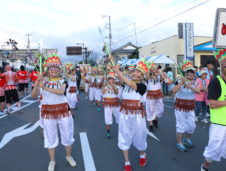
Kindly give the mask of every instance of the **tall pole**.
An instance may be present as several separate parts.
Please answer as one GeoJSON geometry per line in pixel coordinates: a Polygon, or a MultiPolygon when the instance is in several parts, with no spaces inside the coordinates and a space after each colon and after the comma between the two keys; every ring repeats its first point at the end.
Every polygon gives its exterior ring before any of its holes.
{"type": "Polygon", "coordinates": [[[109,16],[109,51],[111,56],[112,44],[112,39],[111,26],[111,16],[109,16]]]}
{"type": "Polygon", "coordinates": [[[136,29],[135,22],[133,23],[134,25],[134,31],[135,35],[136,45],[138,46],[137,36],[136,29]]]}
{"type": "Polygon", "coordinates": [[[27,47],[28,57],[25,61],[25,68],[26,66],[28,58],[30,58],[30,36],[32,36],[32,34],[25,34],[26,37],[27,35],[28,41],[27,47]]]}

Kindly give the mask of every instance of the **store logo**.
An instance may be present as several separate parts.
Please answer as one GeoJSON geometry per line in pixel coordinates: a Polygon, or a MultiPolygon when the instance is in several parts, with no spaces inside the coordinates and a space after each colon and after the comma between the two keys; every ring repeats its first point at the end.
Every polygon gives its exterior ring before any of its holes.
{"type": "Polygon", "coordinates": [[[222,28],[221,31],[222,35],[226,35],[226,26],[223,22],[222,24],[222,28]]]}

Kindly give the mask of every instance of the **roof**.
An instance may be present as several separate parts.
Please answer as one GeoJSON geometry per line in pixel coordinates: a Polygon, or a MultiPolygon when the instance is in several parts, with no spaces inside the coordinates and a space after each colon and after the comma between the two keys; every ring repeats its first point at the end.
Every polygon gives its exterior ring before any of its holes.
{"type": "Polygon", "coordinates": [[[214,51],[217,49],[213,47],[212,41],[208,41],[210,42],[207,42],[197,45],[194,47],[194,51],[214,51]]]}
{"type": "Polygon", "coordinates": [[[130,54],[134,52],[138,47],[134,45],[130,42],[114,50],[112,50],[112,54],[130,54]]]}

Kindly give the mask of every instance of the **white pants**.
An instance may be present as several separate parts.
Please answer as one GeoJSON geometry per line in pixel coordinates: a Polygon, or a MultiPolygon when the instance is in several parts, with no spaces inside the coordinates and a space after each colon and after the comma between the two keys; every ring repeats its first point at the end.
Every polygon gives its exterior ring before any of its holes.
{"type": "Polygon", "coordinates": [[[123,87],[121,85],[118,90],[118,98],[121,99],[122,97],[123,87]]]}
{"type": "Polygon", "coordinates": [[[186,112],[180,111],[176,109],[175,111],[176,123],[176,132],[179,133],[188,133],[190,134],[194,133],[196,127],[195,120],[195,115],[194,110],[192,111],[186,112]]]}
{"type": "Polygon", "coordinates": [[[89,89],[89,100],[92,101],[94,100],[95,94],[95,88],[91,87],[89,89]]]}
{"type": "Polygon", "coordinates": [[[61,138],[61,144],[65,146],[70,146],[73,144],[74,140],[74,122],[72,116],[68,116],[70,117],[66,117],[58,119],[42,119],[44,131],[44,147],[47,148],[54,148],[59,145],[58,131],[57,127],[59,127],[61,138]]]}
{"type": "Polygon", "coordinates": [[[102,97],[102,89],[100,88],[95,88],[94,92],[95,100],[97,101],[101,101],[102,97]]]}
{"type": "Polygon", "coordinates": [[[163,111],[164,113],[164,109],[163,100],[161,99],[146,99],[146,111],[147,121],[152,121],[156,118],[158,118],[162,117],[163,111]]]}
{"type": "Polygon", "coordinates": [[[140,151],[145,151],[147,147],[147,141],[146,143],[147,135],[147,131],[145,117],[143,117],[143,119],[141,114],[125,114],[121,113],[120,116],[119,124],[118,141],[118,147],[122,150],[129,150],[130,147],[133,142],[134,147],[138,149],[140,151]]]}
{"type": "Polygon", "coordinates": [[[222,158],[226,159],[226,126],[216,125],[217,124],[212,124],[210,125],[209,134],[209,140],[208,145],[205,149],[204,154],[203,154],[205,158],[209,161],[218,161],[218,163],[221,159],[222,158]]]}
{"type": "Polygon", "coordinates": [[[104,107],[105,119],[105,124],[107,125],[111,125],[113,123],[113,119],[112,115],[114,115],[116,123],[119,124],[120,109],[120,107],[104,107]]]}
{"type": "Polygon", "coordinates": [[[77,93],[71,93],[67,92],[67,96],[66,94],[67,100],[71,109],[74,109],[76,106],[77,101],[78,101],[77,97],[77,93]]]}
{"type": "Polygon", "coordinates": [[[87,83],[85,83],[85,92],[89,93],[88,92],[89,88],[89,84],[87,83]]]}

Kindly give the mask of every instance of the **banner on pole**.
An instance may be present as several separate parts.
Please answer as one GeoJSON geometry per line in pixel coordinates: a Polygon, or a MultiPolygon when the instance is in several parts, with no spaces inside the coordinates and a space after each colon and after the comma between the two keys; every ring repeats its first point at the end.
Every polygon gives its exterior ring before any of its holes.
{"type": "Polygon", "coordinates": [[[184,37],[185,48],[184,53],[185,51],[184,55],[184,59],[186,60],[189,60],[194,61],[194,28],[193,23],[184,23],[183,31],[184,35],[183,37],[184,37]]]}

